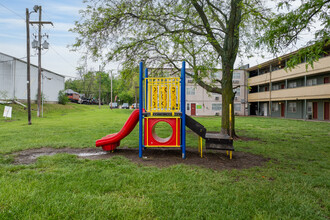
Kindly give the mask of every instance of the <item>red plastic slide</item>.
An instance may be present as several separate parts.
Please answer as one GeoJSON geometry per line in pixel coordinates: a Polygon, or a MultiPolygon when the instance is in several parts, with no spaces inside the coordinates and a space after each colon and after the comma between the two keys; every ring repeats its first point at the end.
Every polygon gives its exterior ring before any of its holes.
{"type": "Polygon", "coordinates": [[[120,144],[120,140],[121,140],[127,136],[134,128],[138,122],[139,120],[139,110],[137,109],[135,110],[134,110],[126,122],[123,127],[118,133],[110,134],[96,141],[96,147],[98,147],[102,146],[103,150],[108,151],[110,151],[116,149],[120,144]]]}

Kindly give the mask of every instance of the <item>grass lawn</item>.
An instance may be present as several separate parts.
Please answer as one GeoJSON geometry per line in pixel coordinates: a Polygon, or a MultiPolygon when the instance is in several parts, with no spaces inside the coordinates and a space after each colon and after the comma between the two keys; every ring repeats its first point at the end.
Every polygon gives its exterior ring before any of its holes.
{"type": "MultiPolygon", "coordinates": [[[[177,165],[165,168],[149,167],[135,164],[123,157],[118,156],[105,160],[78,159],[75,155],[61,154],[40,157],[35,164],[23,165],[13,165],[11,153],[29,148],[52,147],[57,148],[66,147],[79,148],[94,147],[95,140],[110,133],[118,132],[132,111],[128,110],[109,110],[108,106],[103,106],[100,110],[97,106],[71,105],[66,106],[54,105],[45,105],[44,118],[33,117],[32,125],[28,127],[26,112],[15,104],[12,121],[0,118],[0,219],[329,219],[330,191],[330,123],[253,117],[236,117],[237,135],[261,139],[253,141],[235,141],[235,150],[248,152],[271,158],[264,166],[247,169],[217,171],[200,167],[184,165],[177,165]]],[[[220,130],[220,117],[204,117],[196,119],[206,126],[208,130],[220,130]]],[[[122,141],[120,145],[134,148],[138,146],[138,131],[137,126],[130,135],[122,141]]],[[[197,139],[193,134],[187,133],[187,147],[197,147],[197,139]]],[[[0,104],[1,115],[5,106],[0,104]]]]}

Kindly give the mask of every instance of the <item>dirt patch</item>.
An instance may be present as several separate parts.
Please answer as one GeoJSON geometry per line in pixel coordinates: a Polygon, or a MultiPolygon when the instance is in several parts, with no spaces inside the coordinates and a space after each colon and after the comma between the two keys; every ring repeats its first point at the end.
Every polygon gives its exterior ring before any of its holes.
{"type": "Polygon", "coordinates": [[[84,149],[68,148],[57,149],[53,148],[41,148],[39,149],[31,149],[15,153],[15,157],[14,164],[27,164],[34,163],[39,156],[52,155],[59,153],[65,153],[77,155],[80,158],[86,158],[94,160],[99,159],[107,159],[116,156],[123,156],[131,160],[132,162],[148,166],[165,167],[178,164],[182,164],[199,166],[216,170],[231,169],[244,169],[256,166],[261,166],[270,159],[260,156],[245,152],[233,152],[233,156],[232,160],[229,159],[225,151],[203,151],[203,158],[201,158],[197,149],[186,148],[186,159],[182,160],[180,150],[176,149],[148,149],[143,152],[143,158],[138,158],[138,149],[124,148],[119,148],[114,152],[105,152],[99,148],[82,148],[84,149]]]}
{"type": "Polygon", "coordinates": [[[238,136],[234,137],[234,140],[249,141],[256,141],[263,142],[261,139],[257,138],[248,137],[244,136],[238,136]]]}

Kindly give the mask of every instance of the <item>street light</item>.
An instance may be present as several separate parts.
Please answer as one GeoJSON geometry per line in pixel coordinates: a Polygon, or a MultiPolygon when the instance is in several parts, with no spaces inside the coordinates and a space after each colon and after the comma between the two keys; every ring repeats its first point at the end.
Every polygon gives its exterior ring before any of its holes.
{"type": "Polygon", "coordinates": [[[39,7],[40,6],[36,5],[33,7],[34,12],[36,13],[38,11],[39,7]]]}

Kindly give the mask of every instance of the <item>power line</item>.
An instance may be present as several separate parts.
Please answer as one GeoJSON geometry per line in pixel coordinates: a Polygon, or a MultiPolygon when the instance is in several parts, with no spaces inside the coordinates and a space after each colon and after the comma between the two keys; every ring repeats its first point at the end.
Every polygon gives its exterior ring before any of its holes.
{"type": "MultiPolygon", "coordinates": [[[[19,17],[25,22],[26,22],[26,18],[25,18],[16,12],[2,4],[1,2],[0,5],[1,6],[14,14],[19,17]]],[[[36,29],[36,26],[35,28],[32,24],[33,29],[37,30],[36,29]]]]}
{"type": "Polygon", "coordinates": [[[73,63],[71,63],[67,60],[59,53],[56,51],[55,47],[54,47],[50,45],[50,46],[58,56],[59,56],[72,67],[75,68],[77,68],[71,64],[73,63]]]}
{"type": "Polygon", "coordinates": [[[25,18],[21,16],[21,15],[10,9],[1,3],[0,4],[0,5],[9,11],[13,13],[23,19],[24,23],[25,22],[25,18]]]}

